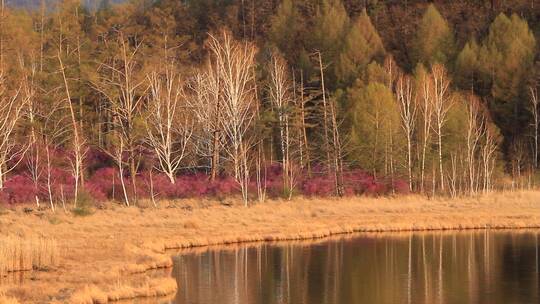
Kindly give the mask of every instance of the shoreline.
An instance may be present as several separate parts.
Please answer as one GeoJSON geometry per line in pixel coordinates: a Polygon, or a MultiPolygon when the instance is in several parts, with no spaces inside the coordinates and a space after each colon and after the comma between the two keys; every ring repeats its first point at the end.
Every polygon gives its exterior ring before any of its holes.
{"type": "Polygon", "coordinates": [[[46,271],[32,271],[24,284],[3,284],[0,279],[0,303],[2,303],[2,294],[28,304],[46,300],[52,303],[105,303],[123,299],[174,295],[177,289],[175,280],[169,276],[150,274],[150,270],[171,268],[173,255],[169,251],[198,247],[202,248],[219,245],[282,241],[317,240],[333,236],[375,232],[406,232],[496,229],[540,229],[540,191],[525,191],[521,192],[500,192],[476,197],[427,199],[416,195],[378,198],[356,197],[339,199],[299,198],[292,201],[272,201],[245,208],[236,203],[232,207],[225,206],[216,201],[191,201],[161,202],[158,209],[125,208],[110,203],[105,210],[96,210],[94,214],[84,217],[78,217],[60,212],[38,211],[27,214],[20,210],[6,210],[0,216],[0,236],[15,235],[25,238],[31,235],[53,238],[59,243],[60,255],[57,268],[46,271]]]}

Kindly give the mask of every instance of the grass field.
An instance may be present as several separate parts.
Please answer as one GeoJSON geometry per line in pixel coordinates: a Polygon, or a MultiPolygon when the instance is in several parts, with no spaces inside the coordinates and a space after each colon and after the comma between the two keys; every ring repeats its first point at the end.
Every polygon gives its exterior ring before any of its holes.
{"type": "Polygon", "coordinates": [[[25,212],[20,208],[0,211],[0,241],[9,239],[15,248],[23,248],[20,256],[44,256],[43,262],[25,262],[26,268],[38,269],[24,274],[23,285],[20,279],[10,279],[14,274],[6,269],[0,281],[0,303],[14,303],[15,299],[22,303],[101,303],[138,297],[173,296],[177,289],[176,283],[169,275],[172,260],[167,250],[200,246],[246,242],[310,239],[345,233],[364,232],[457,229],[540,228],[540,191],[494,193],[489,195],[454,199],[445,198],[429,199],[418,196],[379,198],[312,199],[300,198],[290,201],[271,201],[246,208],[239,202],[232,201],[226,205],[216,201],[200,201],[190,200],[160,203],[159,207],[135,207],[127,208],[111,203],[102,210],[95,210],[85,217],[61,211],[54,213],[48,210],[25,212]],[[27,247],[20,247],[21,240],[30,240],[27,247]]]}

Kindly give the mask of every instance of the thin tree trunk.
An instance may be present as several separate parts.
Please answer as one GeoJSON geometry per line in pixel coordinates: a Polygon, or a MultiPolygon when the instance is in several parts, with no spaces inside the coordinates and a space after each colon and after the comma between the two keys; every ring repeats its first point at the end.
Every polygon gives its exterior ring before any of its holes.
{"type": "Polygon", "coordinates": [[[322,56],[320,51],[317,52],[318,56],[319,66],[320,71],[321,85],[323,105],[323,115],[324,141],[326,157],[327,166],[327,170],[331,170],[331,161],[329,141],[328,128],[328,115],[325,86],[324,76],[324,72],[322,60],[322,56]]]}
{"type": "Polygon", "coordinates": [[[69,87],[60,51],[59,50],[57,58],[59,62],[63,80],[65,89],[66,97],[66,101],[68,105],[70,112],[71,121],[73,132],[74,137],[73,150],[75,158],[73,166],[73,171],[75,180],[74,199],[74,206],[77,206],[78,193],[79,187],[79,183],[82,173],[83,152],[82,151],[83,147],[81,146],[83,145],[79,131],[78,121],[76,120],[75,113],[71,100],[71,96],[69,87]]]}
{"type": "Polygon", "coordinates": [[[305,149],[305,160],[308,172],[308,176],[310,179],[312,175],[311,166],[310,152],[307,134],[306,121],[305,97],[304,92],[304,81],[303,70],[301,70],[301,103],[300,101],[301,109],[301,124],[303,141],[305,149]]]}

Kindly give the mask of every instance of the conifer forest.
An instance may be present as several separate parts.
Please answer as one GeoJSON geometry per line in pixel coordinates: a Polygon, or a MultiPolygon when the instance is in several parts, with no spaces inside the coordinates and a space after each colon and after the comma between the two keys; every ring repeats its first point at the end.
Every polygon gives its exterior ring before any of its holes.
{"type": "Polygon", "coordinates": [[[176,198],[237,196],[247,205],[273,198],[290,199],[295,196],[337,196],[417,193],[455,197],[499,190],[532,188],[540,184],[539,163],[540,109],[540,2],[533,0],[420,1],[370,0],[224,0],[39,1],[1,0],[0,21],[0,201],[5,204],[32,203],[52,210],[113,200],[129,206],[143,199],[153,201],[176,198]]]}

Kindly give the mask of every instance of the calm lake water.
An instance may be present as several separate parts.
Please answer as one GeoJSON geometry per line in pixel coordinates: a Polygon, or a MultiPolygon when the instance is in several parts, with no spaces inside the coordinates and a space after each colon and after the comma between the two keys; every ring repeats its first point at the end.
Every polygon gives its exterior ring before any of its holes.
{"type": "Polygon", "coordinates": [[[538,240],[540,231],[498,232],[483,231],[479,232],[463,232],[395,234],[367,234],[315,242],[292,242],[203,249],[199,251],[184,252],[176,257],[173,272],[179,287],[174,304],[238,304],[311,303],[315,304],[360,303],[482,303],[490,304],[540,303],[540,288],[538,240]]]}

